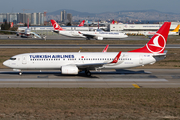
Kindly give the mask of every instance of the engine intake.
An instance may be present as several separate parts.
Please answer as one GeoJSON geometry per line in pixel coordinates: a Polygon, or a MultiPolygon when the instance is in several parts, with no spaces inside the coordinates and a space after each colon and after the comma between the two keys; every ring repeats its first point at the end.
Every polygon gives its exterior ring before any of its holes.
{"type": "Polygon", "coordinates": [[[77,67],[75,66],[62,66],[61,69],[61,74],[68,74],[77,75],[79,71],[77,67]]]}
{"type": "Polygon", "coordinates": [[[99,40],[103,40],[103,37],[98,37],[95,39],[99,40]]]}

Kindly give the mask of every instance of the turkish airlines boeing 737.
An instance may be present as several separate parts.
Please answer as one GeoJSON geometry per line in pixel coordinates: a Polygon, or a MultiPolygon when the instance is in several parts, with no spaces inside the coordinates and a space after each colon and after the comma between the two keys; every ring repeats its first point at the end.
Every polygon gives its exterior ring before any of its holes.
{"type": "Polygon", "coordinates": [[[117,39],[129,37],[124,33],[114,32],[105,32],[101,30],[97,29],[99,30],[93,31],[67,31],[65,30],[61,27],[59,25],[55,20],[51,20],[52,25],[54,28],[54,32],[58,33],[65,36],[79,38],[85,38],[89,40],[90,39],[94,39],[98,40],[109,39],[109,38],[113,39],[117,39]]]}
{"type": "Polygon", "coordinates": [[[15,70],[34,69],[43,70],[41,69],[46,69],[61,70],[61,74],[72,74],[76,75],[77,73],[81,71],[85,71],[86,75],[89,76],[91,75],[90,70],[112,69],[122,69],[129,68],[146,65],[147,64],[152,64],[156,62],[157,61],[164,59],[166,56],[166,52],[164,52],[170,27],[171,23],[166,21],[163,25],[150,40],[144,47],[127,52],[73,52],[53,52],[31,53],[27,53],[16,55],[5,61],[3,64],[4,65],[8,67],[12,68],[15,70]]]}

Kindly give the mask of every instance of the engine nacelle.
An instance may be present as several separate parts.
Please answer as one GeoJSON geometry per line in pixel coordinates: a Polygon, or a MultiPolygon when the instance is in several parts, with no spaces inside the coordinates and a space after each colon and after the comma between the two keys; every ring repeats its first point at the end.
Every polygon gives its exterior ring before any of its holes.
{"type": "Polygon", "coordinates": [[[95,39],[99,40],[103,40],[103,37],[98,37],[95,39]]]}
{"type": "Polygon", "coordinates": [[[61,69],[61,74],[68,74],[77,75],[79,70],[78,69],[76,66],[62,66],[61,69]]]}

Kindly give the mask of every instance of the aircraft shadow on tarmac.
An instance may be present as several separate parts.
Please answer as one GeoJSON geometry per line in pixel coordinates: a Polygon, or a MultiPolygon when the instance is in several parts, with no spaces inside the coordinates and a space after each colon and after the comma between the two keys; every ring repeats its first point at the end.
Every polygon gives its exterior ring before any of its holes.
{"type": "MultiPolygon", "coordinates": [[[[130,70],[124,70],[120,69],[122,70],[110,71],[111,72],[105,71],[94,71],[90,73],[93,75],[89,76],[86,76],[85,72],[79,72],[79,74],[77,75],[62,75],[60,71],[54,72],[56,71],[47,71],[49,72],[45,71],[42,72],[38,71],[21,71],[22,75],[48,75],[63,76],[77,76],[82,77],[95,78],[99,78],[95,76],[97,75],[101,75],[106,74],[106,75],[110,74],[108,75],[115,74],[149,74],[152,72],[147,72],[143,70],[134,71],[130,70]]],[[[13,71],[3,71],[1,72],[0,73],[1,74],[6,74],[19,75],[19,72],[13,71]]]]}

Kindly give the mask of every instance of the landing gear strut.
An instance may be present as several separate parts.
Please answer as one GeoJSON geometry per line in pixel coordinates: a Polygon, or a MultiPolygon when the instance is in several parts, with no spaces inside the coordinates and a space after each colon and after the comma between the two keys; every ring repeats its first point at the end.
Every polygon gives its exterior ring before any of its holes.
{"type": "Polygon", "coordinates": [[[91,72],[88,70],[86,70],[85,73],[88,77],[91,76],[91,72]]]}

